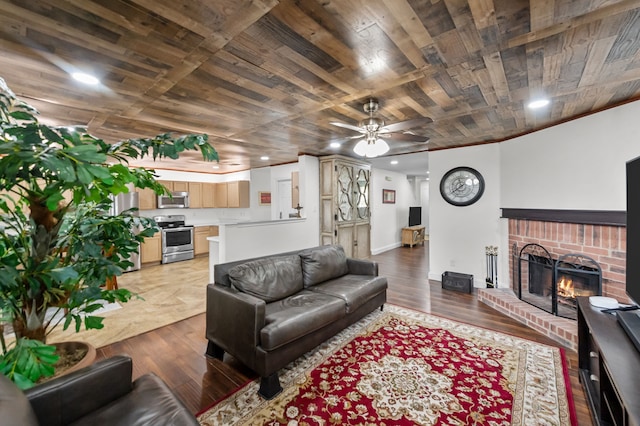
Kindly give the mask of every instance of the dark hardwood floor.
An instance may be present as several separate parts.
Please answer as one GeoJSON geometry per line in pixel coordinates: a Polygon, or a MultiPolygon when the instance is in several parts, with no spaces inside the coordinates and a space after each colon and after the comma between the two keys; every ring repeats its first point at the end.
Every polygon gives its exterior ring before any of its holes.
{"type": "MultiPolygon", "coordinates": [[[[151,371],[157,373],[193,412],[197,413],[256,376],[246,368],[227,355],[224,362],[209,359],[204,355],[206,347],[205,330],[205,315],[201,314],[183,321],[98,349],[98,359],[121,353],[128,353],[134,359],[134,378],[151,371]]],[[[554,341],[532,330],[477,301],[476,295],[442,290],[439,282],[428,282],[428,245],[398,248],[372,257],[379,265],[380,274],[389,278],[388,303],[410,308],[518,336],[549,345],[558,346],[554,341]]],[[[572,389],[579,425],[593,425],[578,377],[577,368],[577,353],[566,349],[572,389]]]]}

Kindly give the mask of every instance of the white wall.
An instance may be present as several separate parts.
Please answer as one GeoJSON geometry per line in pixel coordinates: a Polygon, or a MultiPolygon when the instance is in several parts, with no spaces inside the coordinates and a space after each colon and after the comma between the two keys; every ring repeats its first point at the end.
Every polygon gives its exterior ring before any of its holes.
{"type": "Polygon", "coordinates": [[[414,187],[405,174],[373,168],[371,173],[370,190],[371,223],[371,237],[370,246],[372,254],[378,254],[401,245],[401,228],[408,226],[409,206],[419,205],[414,187]],[[382,189],[396,190],[396,204],[382,204],[382,189]]]}
{"type": "Polygon", "coordinates": [[[484,285],[486,273],[485,247],[489,245],[498,245],[499,239],[500,175],[499,144],[493,144],[430,152],[430,179],[434,183],[430,185],[429,204],[429,262],[430,266],[429,279],[440,280],[443,272],[450,271],[474,275],[475,286],[484,285]],[[479,201],[469,206],[459,207],[448,204],[440,195],[439,184],[443,175],[451,169],[460,166],[472,167],[484,177],[485,191],[479,201]]]}
{"type": "Polygon", "coordinates": [[[503,177],[501,183],[502,207],[515,208],[610,210],[626,210],[625,162],[640,155],[640,141],[638,137],[640,132],[640,102],[634,102],[501,143],[501,167],[503,177]]]}
{"type": "Polygon", "coordinates": [[[626,210],[626,191],[625,162],[640,155],[639,131],[640,101],[628,104],[507,141],[503,143],[430,152],[430,177],[432,182],[429,201],[430,241],[430,279],[440,280],[442,272],[447,270],[473,274],[476,286],[484,286],[485,264],[484,246],[496,244],[499,248],[499,287],[509,287],[508,260],[509,253],[507,219],[500,219],[500,208],[626,210]],[[476,204],[466,207],[453,207],[444,201],[439,192],[440,178],[451,168],[462,165],[473,167],[484,176],[486,184],[485,194],[476,204]]]}
{"type": "Polygon", "coordinates": [[[260,205],[258,196],[260,192],[268,192],[272,191],[271,182],[271,175],[272,167],[262,167],[264,168],[252,169],[251,172],[251,182],[250,187],[251,195],[250,200],[251,216],[251,220],[259,221],[270,220],[271,218],[271,206],[267,205],[260,205]]]}
{"type": "Polygon", "coordinates": [[[430,180],[422,180],[420,187],[421,195],[422,217],[422,223],[425,227],[425,231],[428,236],[429,232],[429,215],[430,193],[430,180]]]}
{"type": "Polygon", "coordinates": [[[303,219],[293,219],[256,224],[250,223],[220,226],[219,249],[219,262],[221,263],[312,247],[319,245],[319,162],[316,157],[300,156],[298,161],[300,176],[300,202],[303,207],[302,214],[303,219]]]}

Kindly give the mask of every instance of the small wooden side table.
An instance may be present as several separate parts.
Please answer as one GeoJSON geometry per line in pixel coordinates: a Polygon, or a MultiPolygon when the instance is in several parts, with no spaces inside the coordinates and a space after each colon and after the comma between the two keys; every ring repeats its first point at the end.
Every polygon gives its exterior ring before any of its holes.
{"type": "Polygon", "coordinates": [[[402,228],[402,245],[408,245],[411,247],[421,242],[424,246],[425,236],[425,226],[418,225],[416,226],[406,227],[402,228]]]}

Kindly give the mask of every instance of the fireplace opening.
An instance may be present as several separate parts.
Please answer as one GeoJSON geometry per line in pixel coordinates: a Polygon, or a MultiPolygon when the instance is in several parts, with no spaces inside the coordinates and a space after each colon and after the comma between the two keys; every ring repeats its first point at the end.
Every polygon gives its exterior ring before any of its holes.
{"type": "Polygon", "coordinates": [[[518,253],[515,244],[513,252],[514,267],[517,267],[518,297],[522,300],[552,314],[571,319],[577,319],[577,309],[576,296],[602,295],[602,270],[596,261],[589,257],[581,254],[570,254],[562,255],[557,259],[553,259],[550,253],[543,247],[534,243],[525,245],[518,253]]]}
{"type": "Polygon", "coordinates": [[[557,315],[568,318],[577,319],[577,310],[576,297],[583,296],[596,296],[602,294],[602,272],[598,263],[588,256],[577,254],[568,254],[559,257],[555,264],[554,271],[554,279],[556,283],[556,297],[557,315]]]}

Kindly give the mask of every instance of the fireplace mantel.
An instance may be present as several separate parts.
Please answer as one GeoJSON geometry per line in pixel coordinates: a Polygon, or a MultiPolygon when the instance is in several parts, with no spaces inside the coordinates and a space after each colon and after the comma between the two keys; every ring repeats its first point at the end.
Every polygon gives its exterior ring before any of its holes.
{"type": "Polygon", "coordinates": [[[501,218],[524,220],[581,224],[620,226],[626,226],[626,211],[614,210],[574,210],[552,209],[533,209],[511,208],[501,208],[502,212],[501,218]]]}

